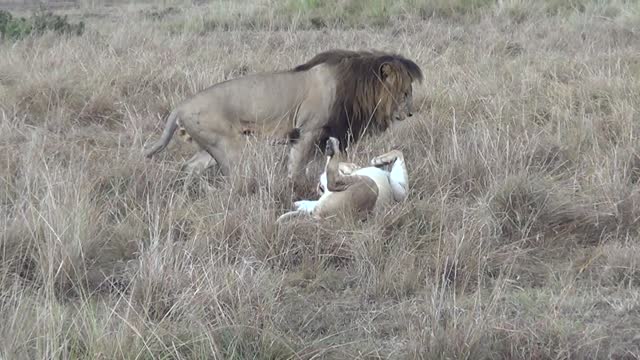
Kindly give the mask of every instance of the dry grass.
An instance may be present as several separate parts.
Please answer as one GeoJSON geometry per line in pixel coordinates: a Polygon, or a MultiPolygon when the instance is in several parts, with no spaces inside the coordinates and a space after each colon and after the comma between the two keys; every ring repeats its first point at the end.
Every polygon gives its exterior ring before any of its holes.
{"type": "Polygon", "coordinates": [[[435,0],[375,1],[368,12],[361,12],[363,1],[334,1],[336,8],[313,1],[212,2],[208,6],[166,1],[166,7],[124,3],[106,8],[89,1],[66,11],[88,24],[81,37],[51,35],[0,44],[0,324],[0,357],[4,359],[39,358],[427,358],[549,358],[636,358],[640,356],[640,222],[640,147],[636,141],[640,123],[640,8],[635,1],[443,1],[435,0]],[[282,182],[286,148],[253,144],[243,178],[232,184],[218,182],[214,171],[185,187],[179,163],[195,149],[176,140],[159,159],[143,160],[142,145],[159,137],[164,117],[178,101],[211,84],[249,72],[288,68],[332,47],[398,51],[422,64],[427,81],[414,91],[419,113],[383,136],[361,142],[352,156],[362,162],[397,145],[404,151],[410,170],[410,200],[364,223],[299,221],[277,228],[273,220],[291,206],[290,189],[282,182]]]}

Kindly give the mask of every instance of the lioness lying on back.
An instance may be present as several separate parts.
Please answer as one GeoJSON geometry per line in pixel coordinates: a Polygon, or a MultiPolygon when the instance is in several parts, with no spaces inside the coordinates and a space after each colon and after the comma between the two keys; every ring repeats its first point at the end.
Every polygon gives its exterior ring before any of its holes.
{"type": "Polygon", "coordinates": [[[299,215],[309,215],[316,218],[324,218],[340,214],[363,215],[371,211],[379,209],[394,202],[401,202],[407,197],[408,189],[408,175],[402,152],[398,150],[394,150],[374,158],[371,162],[371,166],[362,168],[352,163],[339,162],[340,153],[339,142],[336,138],[330,137],[327,142],[326,148],[327,160],[324,171],[321,175],[318,185],[318,193],[322,196],[317,200],[302,200],[294,203],[295,210],[285,213],[278,218],[277,222],[299,215]]]}

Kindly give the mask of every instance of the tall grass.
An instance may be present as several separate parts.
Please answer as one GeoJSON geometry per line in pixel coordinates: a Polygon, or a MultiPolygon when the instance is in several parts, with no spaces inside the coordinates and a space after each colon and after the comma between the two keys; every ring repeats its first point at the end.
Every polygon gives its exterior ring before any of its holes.
{"type": "MultiPolygon", "coordinates": [[[[93,6],[70,10],[71,19],[85,18],[86,30],[80,37],[46,33],[0,44],[0,301],[0,357],[5,359],[60,358],[509,358],[638,358],[639,259],[640,199],[637,188],[640,165],[637,138],[640,103],[637,4],[630,2],[573,1],[571,7],[550,1],[445,2],[408,0],[399,2],[309,1],[192,4],[93,6]],[[178,167],[196,149],[176,137],[164,154],[149,161],[142,156],[143,145],[158,138],[167,113],[182,99],[211,84],[247,73],[290,68],[323,50],[334,48],[373,48],[400,52],[422,65],[427,81],[413,90],[418,114],[383,135],[361,141],[349,156],[359,163],[397,146],[405,153],[410,173],[410,199],[364,222],[300,220],[278,227],[274,219],[291,208],[291,191],[283,181],[287,149],[254,141],[247,147],[246,164],[233,182],[220,182],[215,169],[189,183],[178,167]],[[329,21],[335,15],[354,22],[329,21]],[[315,26],[303,25],[315,17],[315,26]]],[[[321,164],[320,159],[310,166],[309,193],[321,164]]]]}

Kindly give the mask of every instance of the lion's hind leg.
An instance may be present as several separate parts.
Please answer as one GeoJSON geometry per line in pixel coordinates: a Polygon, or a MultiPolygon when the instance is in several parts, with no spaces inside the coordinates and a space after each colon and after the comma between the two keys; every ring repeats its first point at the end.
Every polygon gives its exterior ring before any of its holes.
{"type": "Polygon", "coordinates": [[[226,177],[231,176],[241,158],[242,152],[242,147],[243,139],[238,135],[226,133],[217,133],[208,129],[198,132],[192,136],[194,140],[208,155],[200,154],[192,158],[194,166],[204,166],[208,167],[216,163],[222,175],[226,177]]]}
{"type": "MultiPolygon", "coordinates": [[[[186,172],[186,176],[184,182],[183,190],[187,190],[190,185],[195,177],[202,175],[205,171],[216,163],[215,161],[208,152],[204,150],[200,150],[189,159],[186,163],[182,165],[181,170],[186,172]]],[[[210,191],[213,190],[208,184],[207,186],[210,191]]]]}
{"type": "Polygon", "coordinates": [[[200,150],[183,165],[183,169],[190,173],[194,173],[198,174],[204,171],[212,166],[216,163],[215,159],[205,150],[200,150]]]}

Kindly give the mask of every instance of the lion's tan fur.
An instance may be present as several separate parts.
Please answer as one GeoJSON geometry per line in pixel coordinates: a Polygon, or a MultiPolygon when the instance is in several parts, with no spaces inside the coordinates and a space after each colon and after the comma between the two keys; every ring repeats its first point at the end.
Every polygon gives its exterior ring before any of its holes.
{"type": "Polygon", "coordinates": [[[145,155],[150,157],[164,149],[170,140],[176,128],[180,127],[182,136],[195,142],[203,150],[189,162],[194,168],[200,165],[210,166],[213,162],[206,158],[213,157],[226,176],[241,156],[243,138],[247,133],[285,140],[296,130],[297,135],[291,146],[289,162],[289,176],[295,178],[299,176],[312,155],[315,147],[331,136],[338,138],[343,145],[356,140],[363,135],[386,130],[393,120],[399,121],[411,115],[411,103],[412,81],[422,79],[422,73],[416,64],[400,56],[379,52],[334,50],[318,54],[308,62],[287,71],[254,74],[214,85],[196,94],[183,102],[169,115],[162,137],[145,155]]]}

